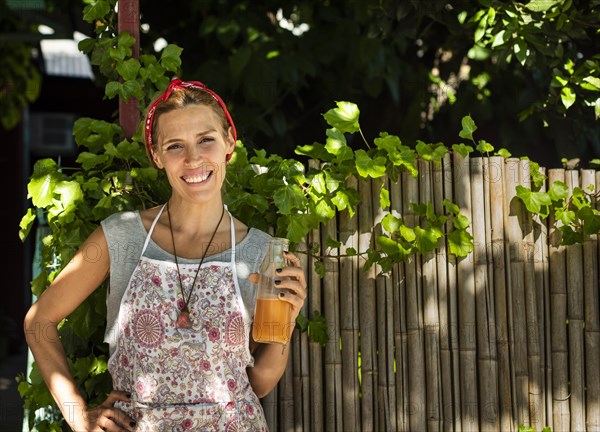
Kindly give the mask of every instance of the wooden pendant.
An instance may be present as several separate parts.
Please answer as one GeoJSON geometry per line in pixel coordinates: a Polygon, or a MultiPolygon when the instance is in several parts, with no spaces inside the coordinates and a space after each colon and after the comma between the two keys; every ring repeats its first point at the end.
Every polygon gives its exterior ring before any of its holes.
{"type": "Polygon", "coordinates": [[[177,323],[177,328],[191,329],[192,327],[192,323],[189,312],[187,306],[182,310],[181,310],[178,316],[177,323]]]}

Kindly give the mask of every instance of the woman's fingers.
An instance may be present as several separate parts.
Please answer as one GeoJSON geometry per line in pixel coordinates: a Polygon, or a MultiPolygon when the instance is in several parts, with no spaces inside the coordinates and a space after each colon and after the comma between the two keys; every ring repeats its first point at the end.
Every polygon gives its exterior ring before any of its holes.
{"type": "Polygon", "coordinates": [[[93,430],[97,431],[114,432],[131,431],[135,430],[136,423],[135,419],[126,414],[124,411],[114,407],[115,402],[120,401],[130,401],[131,395],[123,391],[113,390],[99,407],[92,409],[88,411],[88,423],[95,426],[93,430]]]}
{"type": "Polygon", "coordinates": [[[108,395],[106,399],[102,404],[102,406],[113,406],[116,401],[129,401],[131,397],[132,396],[128,393],[123,391],[116,390],[112,390],[108,395]]]}

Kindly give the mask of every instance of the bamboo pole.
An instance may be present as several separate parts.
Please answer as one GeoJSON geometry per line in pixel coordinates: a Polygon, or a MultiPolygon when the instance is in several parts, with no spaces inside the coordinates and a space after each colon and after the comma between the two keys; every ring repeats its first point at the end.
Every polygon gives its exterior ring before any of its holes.
{"type": "MultiPolygon", "coordinates": [[[[445,402],[444,407],[445,411],[449,411],[452,421],[453,431],[459,432],[463,430],[461,411],[462,404],[461,395],[460,355],[459,334],[460,331],[458,313],[458,265],[456,256],[447,254],[448,308],[448,331],[451,367],[451,376],[452,388],[450,393],[452,397],[445,402]]],[[[454,185],[455,183],[455,175],[460,175],[454,171],[454,156],[448,153],[444,158],[443,162],[444,178],[444,197],[453,202],[455,201],[454,185]]],[[[448,225],[449,233],[453,228],[450,222],[448,225]]]]}
{"type": "Polygon", "coordinates": [[[323,282],[323,313],[327,322],[329,338],[324,351],[325,396],[326,404],[325,427],[328,431],[342,430],[343,426],[342,418],[337,418],[342,412],[342,372],[339,345],[340,338],[339,329],[339,269],[338,260],[339,252],[338,248],[328,246],[328,240],[337,241],[337,220],[333,218],[326,223],[321,225],[321,246],[325,271],[323,282]]]}
{"type": "MultiPolygon", "coordinates": [[[[535,282],[538,320],[538,338],[540,346],[541,365],[540,378],[541,406],[539,412],[541,426],[544,427],[549,424],[552,413],[552,353],[551,349],[552,331],[550,323],[550,290],[548,260],[548,220],[537,214],[532,214],[534,244],[535,252],[532,258],[534,263],[535,282]]],[[[547,192],[547,184],[545,181],[540,188],[540,192],[547,192]]],[[[546,177],[546,168],[540,167],[539,172],[546,177]]]]}
{"type": "Polygon", "coordinates": [[[487,181],[489,186],[490,202],[490,218],[491,234],[488,254],[491,258],[493,266],[493,273],[492,282],[494,289],[495,317],[494,323],[496,338],[496,348],[498,360],[498,390],[499,430],[504,431],[515,431],[513,419],[511,383],[509,341],[508,307],[505,252],[504,221],[504,214],[506,210],[504,205],[505,161],[503,157],[490,157],[489,162],[487,181]]]}
{"type": "MultiPolygon", "coordinates": [[[[524,275],[524,282],[526,334],[528,371],[529,381],[529,425],[540,431],[544,426],[542,421],[543,417],[544,403],[542,391],[542,371],[540,351],[540,340],[535,273],[534,259],[536,254],[533,223],[529,212],[523,211],[522,216],[522,256],[524,275]]],[[[519,165],[519,183],[523,186],[531,189],[531,179],[530,164],[528,160],[520,160],[519,165]]]]}
{"type": "Polygon", "coordinates": [[[488,160],[481,157],[469,159],[471,201],[472,227],[474,247],[472,255],[474,270],[475,304],[478,381],[479,387],[479,423],[482,431],[494,431],[498,429],[499,424],[497,412],[498,401],[497,378],[497,361],[495,341],[495,328],[493,324],[495,320],[493,291],[489,285],[488,274],[487,248],[488,236],[486,232],[490,222],[489,217],[489,203],[486,198],[484,179],[487,173],[488,160]]]}
{"type": "MultiPolygon", "coordinates": [[[[358,231],[357,216],[351,217],[348,211],[340,212],[340,239],[341,243],[340,282],[341,287],[340,298],[340,323],[342,354],[342,399],[343,427],[345,431],[353,431],[358,430],[360,423],[360,411],[358,369],[358,303],[357,299],[358,261],[357,256],[343,256],[348,254],[348,249],[358,250],[358,231]]],[[[350,177],[347,181],[347,187],[357,189],[357,182],[355,177],[350,177]]]]}
{"type": "MultiPolygon", "coordinates": [[[[422,302],[419,270],[420,266],[420,257],[412,253],[404,263],[406,286],[405,294],[406,298],[406,324],[408,349],[407,353],[408,381],[408,390],[409,398],[407,408],[409,431],[424,430],[426,426],[426,395],[425,366],[423,332],[422,302]]],[[[418,190],[418,181],[406,172],[403,176],[403,196],[404,223],[410,227],[416,227],[419,221],[410,207],[410,202],[419,203],[418,190]]]]}
{"type": "MultiPolygon", "coordinates": [[[[398,431],[409,431],[408,419],[406,415],[408,404],[408,383],[407,338],[405,304],[405,283],[404,268],[403,264],[396,264],[393,268],[392,272],[393,284],[394,288],[393,293],[394,332],[396,371],[395,377],[396,399],[396,419],[398,431]]],[[[400,180],[391,184],[390,193],[391,208],[393,213],[396,217],[400,217],[403,213],[402,184],[400,176],[400,180]]]]}
{"type": "MultiPolygon", "coordinates": [[[[461,418],[463,431],[474,431],[479,430],[479,410],[477,381],[477,355],[476,330],[475,284],[473,264],[473,252],[458,261],[457,271],[458,281],[458,304],[460,364],[461,418]]],[[[454,156],[454,174],[456,203],[463,214],[470,218],[472,214],[471,203],[471,192],[469,162],[469,157],[464,158],[455,151],[454,156]]],[[[472,236],[472,224],[469,229],[472,236]]]]}
{"type": "Polygon", "coordinates": [[[294,401],[293,378],[293,373],[292,356],[288,356],[287,365],[283,375],[278,384],[278,392],[279,396],[278,399],[279,409],[278,430],[285,432],[292,432],[294,429],[294,401]]]}
{"type": "MultiPolygon", "coordinates": [[[[538,320],[538,331],[540,347],[539,351],[541,358],[541,375],[540,390],[542,394],[541,401],[543,405],[539,411],[540,417],[540,422],[542,427],[551,424],[552,414],[552,382],[551,359],[550,341],[551,337],[550,314],[550,302],[548,256],[548,228],[547,224],[548,220],[540,217],[540,215],[532,214],[535,253],[533,257],[535,278],[538,320]]],[[[547,192],[547,184],[545,181],[539,190],[542,192],[547,192]]],[[[539,168],[542,175],[547,176],[546,168],[539,168]]]]}
{"type": "Polygon", "coordinates": [[[529,408],[529,384],[527,354],[527,331],[525,297],[525,288],[523,263],[521,243],[523,233],[519,222],[524,213],[522,204],[516,197],[516,187],[519,183],[519,160],[515,158],[510,158],[506,160],[505,191],[505,204],[507,211],[505,215],[505,231],[507,235],[510,270],[509,289],[510,300],[508,304],[509,310],[509,322],[512,323],[510,334],[513,350],[512,354],[514,369],[514,388],[516,393],[517,421],[519,425],[530,425],[529,408]]]}
{"type": "MultiPolygon", "coordinates": [[[[296,402],[294,406],[294,431],[299,432],[309,428],[311,407],[310,406],[310,385],[309,340],[307,332],[295,332],[293,343],[294,396],[296,402]]],[[[309,260],[307,253],[299,253],[298,256],[305,274],[309,275],[309,270],[308,266],[309,260]]],[[[307,298],[303,306],[301,313],[305,316],[309,316],[309,300],[307,298]]],[[[308,251],[308,238],[299,244],[297,250],[302,251],[308,251]]],[[[311,286],[309,286],[307,292],[307,297],[311,296],[311,286]]],[[[316,295],[319,295],[318,286],[316,295]]]]}
{"type": "MultiPolygon", "coordinates": [[[[436,253],[432,252],[423,254],[421,258],[422,273],[423,301],[424,344],[425,364],[427,430],[432,432],[442,430],[442,420],[440,370],[440,338],[439,305],[437,279],[436,253]]],[[[421,203],[433,203],[434,199],[432,181],[433,174],[432,169],[432,163],[419,159],[419,195],[421,203]]]]}
{"type": "MultiPolygon", "coordinates": [[[[436,262],[438,307],[439,342],[439,352],[440,362],[439,366],[440,382],[440,402],[442,421],[441,429],[446,432],[453,431],[453,414],[452,407],[453,403],[452,392],[452,362],[450,348],[450,327],[448,281],[448,252],[445,238],[439,238],[438,243],[436,262]]],[[[445,188],[444,167],[451,163],[451,156],[447,152],[441,165],[433,165],[433,204],[436,215],[446,213],[443,203],[445,196],[445,188]]],[[[453,223],[449,220],[445,226],[445,233],[449,234],[453,223]]]]}
{"type": "MultiPolygon", "coordinates": [[[[586,431],[600,430],[600,321],[599,274],[600,263],[598,259],[598,234],[584,237],[583,248],[583,279],[585,314],[585,350],[586,404],[586,431]]],[[[583,189],[587,190],[588,185],[594,186],[594,192],[598,191],[596,184],[594,170],[581,170],[581,184],[583,189]]],[[[594,208],[598,203],[594,201],[591,208],[594,208]]]]}
{"type": "MultiPolygon", "coordinates": [[[[567,298],[568,332],[569,368],[571,421],[571,430],[577,431],[585,429],[585,396],[584,392],[585,380],[583,329],[585,322],[583,302],[583,271],[582,267],[583,255],[583,249],[581,244],[574,244],[566,247],[567,277],[567,298]]],[[[579,176],[577,171],[571,169],[565,173],[566,183],[570,191],[579,186],[579,176]]]]}
{"type": "MultiPolygon", "coordinates": [[[[390,274],[382,274],[381,266],[375,264],[376,277],[376,303],[377,312],[376,316],[377,326],[377,375],[379,406],[376,426],[377,430],[395,431],[395,404],[393,360],[393,318],[392,283],[390,274]]],[[[382,235],[382,230],[380,224],[386,212],[381,206],[380,197],[383,187],[389,192],[389,184],[387,176],[371,180],[374,229],[374,236],[382,235]]]]}
{"type": "MultiPolygon", "coordinates": [[[[322,386],[323,380],[323,351],[320,345],[315,342],[311,342],[309,359],[310,361],[310,387],[311,413],[310,420],[311,430],[318,431],[324,430],[324,399],[323,395],[324,391],[322,386]]],[[[318,259],[311,255],[309,259],[309,271],[308,276],[311,289],[311,294],[308,300],[309,318],[311,318],[316,311],[321,312],[321,277],[315,270],[315,261],[318,259]]],[[[311,248],[319,243],[320,239],[320,233],[318,229],[314,229],[309,232],[309,244],[311,248]]],[[[309,160],[309,168],[318,169],[318,161],[313,160],[309,160]]],[[[321,250],[320,245],[315,252],[318,256],[321,250]]]]}
{"type": "Polygon", "coordinates": [[[362,270],[366,261],[365,254],[372,245],[372,234],[371,230],[373,225],[371,193],[371,185],[369,181],[359,180],[358,186],[360,201],[358,214],[359,228],[359,265],[361,269],[359,273],[359,310],[361,369],[360,367],[362,397],[361,412],[362,428],[364,432],[375,430],[375,412],[378,402],[374,378],[376,366],[376,360],[374,354],[376,347],[376,331],[373,320],[376,312],[375,303],[375,270],[372,266],[367,270],[362,270]]]}
{"type": "MultiPolygon", "coordinates": [[[[559,431],[569,430],[570,426],[569,391],[567,332],[567,301],[565,247],[561,246],[560,233],[558,229],[561,225],[560,221],[555,221],[552,214],[549,221],[549,245],[550,293],[551,323],[552,381],[553,404],[552,409],[552,430],[559,431]]],[[[556,181],[565,182],[565,174],[563,169],[552,169],[547,172],[550,186],[556,181]]]]}

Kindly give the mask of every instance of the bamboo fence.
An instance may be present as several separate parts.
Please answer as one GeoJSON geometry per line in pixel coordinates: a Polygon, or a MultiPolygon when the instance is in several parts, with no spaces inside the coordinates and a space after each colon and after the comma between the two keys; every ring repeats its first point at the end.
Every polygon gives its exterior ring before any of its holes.
{"type": "MultiPolygon", "coordinates": [[[[554,431],[600,431],[600,302],[599,295],[600,243],[597,235],[587,236],[582,244],[563,246],[558,242],[558,221],[530,215],[516,196],[516,185],[530,187],[530,163],[514,158],[464,158],[455,153],[446,155],[441,164],[419,161],[419,176],[402,175],[397,183],[384,178],[371,181],[348,179],[348,185],[357,189],[361,200],[356,214],[341,213],[333,220],[310,232],[300,249],[309,250],[317,243],[326,274],[321,278],[314,270],[315,255],[301,254],[309,285],[304,314],[310,317],[319,311],[327,320],[329,341],[324,347],[310,341],[305,333],[294,332],[288,367],[277,388],[262,401],[271,431],[517,431],[522,424],[540,431],[547,425],[554,431]],[[457,258],[449,252],[443,238],[434,253],[414,255],[384,275],[376,266],[363,270],[366,258],[362,253],[373,246],[378,224],[388,210],[412,227],[421,222],[410,206],[410,202],[431,203],[438,214],[444,212],[443,199],[454,201],[471,221],[474,249],[467,257],[457,258]],[[380,209],[379,196],[382,186],[389,190],[391,208],[380,209]],[[340,248],[328,246],[328,237],[340,243],[340,248]],[[348,248],[358,251],[360,255],[348,256],[348,248]]],[[[571,189],[591,185],[600,190],[600,172],[588,170],[541,169],[548,178],[542,190],[559,179],[571,189]]]]}

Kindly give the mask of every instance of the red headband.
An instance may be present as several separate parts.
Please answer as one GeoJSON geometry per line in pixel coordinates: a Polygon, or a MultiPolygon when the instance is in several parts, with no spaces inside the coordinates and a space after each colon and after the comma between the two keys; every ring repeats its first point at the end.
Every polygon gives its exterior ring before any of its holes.
{"type": "MultiPolygon", "coordinates": [[[[147,145],[151,153],[153,152],[152,147],[152,127],[155,111],[159,103],[167,100],[174,90],[181,88],[198,88],[210,94],[218,103],[222,109],[231,128],[234,141],[237,141],[237,132],[232,118],[224,102],[218,94],[206,87],[206,85],[198,81],[183,81],[177,78],[172,80],[167,88],[152,104],[147,112],[145,124],[145,136],[147,145]]],[[[228,161],[231,156],[231,154],[228,154],[228,161]]]]}

